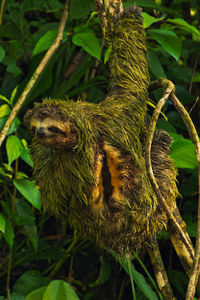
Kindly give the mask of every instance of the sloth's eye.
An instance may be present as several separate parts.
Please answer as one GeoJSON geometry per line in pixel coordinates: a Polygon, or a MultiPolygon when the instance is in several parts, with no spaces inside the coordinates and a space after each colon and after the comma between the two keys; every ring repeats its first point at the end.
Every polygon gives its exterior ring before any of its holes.
{"type": "Polygon", "coordinates": [[[54,126],[50,126],[49,128],[48,126],[48,131],[53,132],[51,133],[56,133],[60,134],[65,135],[65,132],[60,129],[59,128],[54,126]]]}

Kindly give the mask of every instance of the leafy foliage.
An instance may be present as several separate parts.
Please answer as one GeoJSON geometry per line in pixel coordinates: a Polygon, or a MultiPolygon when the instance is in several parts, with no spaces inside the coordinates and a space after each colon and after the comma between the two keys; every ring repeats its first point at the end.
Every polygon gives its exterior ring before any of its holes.
{"type": "MultiPolygon", "coordinates": [[[[121,263],[125,270],[121,270],[118,263],[100,250],[72,234],[69,227],[65,233],[65,224],[41,213],[41,202],[38,190],[33,182],[31,169],[33,165],[28,146],[27,131],[23,123],[23,113],[35,101],[39,101],[44,97],[64,98],[69,97],[86,99],[91,102],[98,102],[105,98],[109,82],[109,72],[106,64],[111,49],[103,46],[101,31],[97,15],[94,11],[94,0],[71,0],[70,13],[64,35],[62,44],[51,60],[31,93],[18,117],[14,119],[1,153],[0,178],[1,192],[0,209],[0,277],[0,300],[6,299],[6,288],[11,290],[11,300],[56,299],[79,299],[77,295],[84,299],[132,299],[128,273],[134,282],[137,299],[162,299],[154,285],[153,280],[145,271],[145,266],[152,272],[147,257],[143,256],[143,267],[136,257],[128,270],[126,261],[121,263]],[[102,62],[99,66],[96,59],[102,62]]],[[[134,0],[124,2],[125,8],[135,3],[143,8],[144,23],[147,33],[151,78],[166,77],[174,82],[177,89],[176,93],[190,113],[199,132],[199,105],[198,101],[200,76],[199,69],[200,26],[198,13],[199,7],[198,1],[168,0],[134,0]]],[[[14,104],[45,53],[54,40],[63,8],[63,2],[58,0],[51,1],[29,0],[16,1],[10,0],[5,3],[4,11],[1,3],[2,18],[0,24],[0,129],[2,129],[14,104]]],[[[191,237],[195,239],[196,225],[197,165],[193,147],[183,123],[170,102],[165,109],[166,120],[161,117],[157,127],[167,130],[173,138],[171,154],[179,170],[179,189],[182,197],[177,201],[191,237]]],[[[184,298],[187,279],[174,253],[172,253],[170,260],[165,262],[178,299],[184,298]]],[[[161,252],[170,247],[169,239],[160,239],[161,252]]],[[[163,92],[158,91],[151,94],[151,101],[156,102],[163,92]]],[[[150,114],[152,109],[149,105],[150,114]]]]}

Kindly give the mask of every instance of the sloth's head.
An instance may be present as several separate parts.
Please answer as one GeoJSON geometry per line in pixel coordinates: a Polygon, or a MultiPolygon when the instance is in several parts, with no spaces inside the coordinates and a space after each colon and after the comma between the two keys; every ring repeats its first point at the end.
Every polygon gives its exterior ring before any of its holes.
{"type": "Polygon", "coordinates": [[[71,149],[76,146],[78,138],[78,130],[74,122],[65,116],[58,105],[37,105],[36,107],[28,111],[24,117],[26,126],[30,129],[31,134],[32,138],[42,145],[49,148],[58,149],[71,149]]]}

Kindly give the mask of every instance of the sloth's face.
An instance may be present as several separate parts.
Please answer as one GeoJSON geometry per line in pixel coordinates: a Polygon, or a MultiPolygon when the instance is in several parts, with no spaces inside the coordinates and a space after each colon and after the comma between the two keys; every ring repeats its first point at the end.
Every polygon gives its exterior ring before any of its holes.
{"type": "Polygon", "coordinates": [[[48,113],[42,112],[42,108],[38,109],[40,110],[35,109],[28,111],[25,117],[25,121],[28,128],[30,129],[32,137],[37,140],[37,142],[46,147],[57,149],[70,149],[76,146],[77,141],[78,137],[78,131],[76,127],[72,122],[68,120],[64,120],[60,114],[55,114],[55,110],[52,110],[52,115],[50,111],[48,113]]]}

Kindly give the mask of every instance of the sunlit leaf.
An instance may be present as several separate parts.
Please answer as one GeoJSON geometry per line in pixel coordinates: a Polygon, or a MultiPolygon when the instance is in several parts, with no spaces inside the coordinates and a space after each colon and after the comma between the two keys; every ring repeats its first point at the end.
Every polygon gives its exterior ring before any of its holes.
{"type": "Polygon", "coordinates": [[[170,137],[171,135],[173,139],[173,142],[171,146],[171,150],[170,155],[178,168],[187,168],[192,169],[196,168],[197,164],[197,160],[195,155],[194,146],[191,140],[183,138],[182,136],[174,133],[170,133],[170,137]]]}
{"type": "Polygon", "coordinates": [[[88,31],[86,32],[77,33],[73,36],[72,40],[75,45],[83,47],[83,49],[91,55],[100,60],[101,58],[101,51],[100,47],[99,42],[95,35],[92,31],[88,31]]]}
{"type": "Polygon", "coordinates": [[[8,162],[10,166],[11,165],[13,161],[17,159],[21,155],[22,151],[22,146],[21,142],[17,136],[11,135],[12,136],[8,136],[6,143],[6,149],[8,158],[8,162]]]}
{"type": "Polygon", "coordinates": [[[57,31],[55,30],[51,30],[49,31],[40,38],[38,42],[37,42],[33,51],[33,56],[38,54],[46,50],[51,46],[55,39],[57,34],[57,31]]]}
{"type": "Polygon", "coordinates": [[[177,60],[180,58],[181,53],[182,45],[181,41],[173,31],[161,29],[152,29],[147,32],[150,34],[151,38],[155,39],[162,47],[165,50],[172,56],[177,60]]]}
{"type": "Polygon", "coordinates": [[[111,44],[106,50],[105,52],[104,59],[104,64],[106,64],[106,63],[109,59],[109,58],[112,48],[111,44]]]}
{"type": "Polygon", "coordinates": [[[184,19],[178,18],[174,18],[176,19],[167,19],[166,21],[180,26],[183,29],[188,32],[196,34],[199,36],[200,36],[200,32],[195,26],[188,24],[184,19]]]}
{"type": "Polygon", "coordinates": [[[17,179],[13,181],[17,189],[32,205],[39,210],[41,209],[41,204],[42,206],[41,200],[40,193],[38,189],[36,187],[33,181],[32,181],[25,179],[17,179]]]}
{"type": "Polygon", "coordinates": [[[147,28],[153,24],[158,22],[164,19],[164,16],[159,18],[152,17],[152,16],[145,12],[142,13],[143,21],[144,28],[147,28]]]}
{"type": "Polygon", "coordinates": [[[8,103],[10,103],[10,102],[5,96],[1,95],[0,96],[0,100],[2,100],[8,103]]]}
{"type": "Polygon", "coordinates": [[[11,109],[10,108],[7,104],[4,104],[0,106],[0,118],[4,117],[10,114],[11,109]]]}
{"type": "Polygon", "coordinates": [[[45,289],[46,291],[46,286],[44,287],[42,287],[33,291],[29,294],[27,295],[26,300],[43,300],[43,296],[45,289]]]}
{"type": "Polygon", "coordinates": [[[17,92],[18,86],[17,86],[13,91],[11,95],[10,102],[13,106],[13,102],[15,98],[17,92]]]}
{"type": "Polygon", "coordinates": [[[43,295],[43,300],[79,300],[79,298],[76,294],[72,287],[66,282],[62,280],[54,280],[48,285],[43,295]]]}
{"type": "MultiPolygon", "coordinates": [[[[39,40],[36,44],[35,47],[33,51],[33,56],[38,54],[50,48],[53,43],[55,39],[57,34],[57,30],[50,30],[44,34],[39,40]]],[[[68,37],[66,36],[68,35],[64,35],[63,37],[63,41],[66,41],[68,37]]]]}

